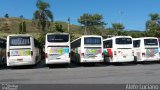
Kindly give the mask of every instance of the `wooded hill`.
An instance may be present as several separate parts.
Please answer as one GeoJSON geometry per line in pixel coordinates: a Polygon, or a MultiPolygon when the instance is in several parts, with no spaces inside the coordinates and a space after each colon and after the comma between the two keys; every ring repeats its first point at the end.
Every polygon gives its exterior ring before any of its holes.
{"type": "MultiPolygon", "coordinates": [[[[19,24],[23,21],[27,22],[26,23],[26,29],[27,33],[32,35],[36,38],[38,38],[40,33],[40,30],[38,26],[37,28],[36,22],[35,22],[32,20],[17,18],[0,18],[0,37],[5,37],[10,34],[18,34],[19,32],[19,24]]],[[[154,36],[158,36],[156,37],[160,36],[159,32],[144,32],[146,31],[142,32],[137,30],[138,31],[133,30],[129,31],[121,30],[105,29],[101,30],[103,29],[100,30],[96,29],[98,30],[93,30],[89,32],[95,32],[91,34],[93,34],[102,35],[105,39],[107,36],[108,35],[129,35],[133,37],[137,37],[154,36]]],[[[81,26],[75,25],[71,24],[73,25],[70,25],[70,32],[72,35],[72,39],[78,38],[79,37],[84,34],[84,28],[81,26]]],[[[55,23],[58,23],[63,26],[64,32],[68,32],[67,27],[68,27],[68,23],[67,22],[55,21],[57,22],[52,22],[50,26],[51,27],[46,28],[46,32],[53,33],[51,32],[56,32],[55,27],[55,23]]]]}

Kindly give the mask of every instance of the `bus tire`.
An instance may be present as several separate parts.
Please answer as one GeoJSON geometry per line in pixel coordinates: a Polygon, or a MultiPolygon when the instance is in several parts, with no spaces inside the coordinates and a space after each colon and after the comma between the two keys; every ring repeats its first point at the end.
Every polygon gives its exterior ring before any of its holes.
{"type": "Polygon", "coordinates": [[[138,57],[134,56],[134,60],[133,63],[136,64],[137,62],[137,58],[138,57]]]}
{"type": "Polygon", "coordinates": [[[76,57],[76,61],[79,65],[80,63],[80,59],[81,59],[79,54],[77,54],[76,57]]]}
{"type": "Polygon", "coordinates": [[[106,63],[110,63],[110,58],[111,57],[107,56],[104,58],[106,59],[106,63]]]}
{"type": "Polygon", "coordinates": [[[107,57],[108,56],[104,55],[104,61],[105,65],[106,63],[107,59],[106,61],[107,57]]]}
{"type": "Polygon", "coordinates": [[[2,60],[2,66],[5,66],[3,67],[7,66],[6,63],[6,59],[4,57],[2,60]]]}
{"type": "Polygon", "coordinates": [[[47,64],[47,66],[51,69],[56,67],[52,64],[47,64]]]}
{"type": "Polygon", "coordinates": [[[70,63],[66,63],[65,66],[66,68],[70,68],[71,67],[70,63]]]}

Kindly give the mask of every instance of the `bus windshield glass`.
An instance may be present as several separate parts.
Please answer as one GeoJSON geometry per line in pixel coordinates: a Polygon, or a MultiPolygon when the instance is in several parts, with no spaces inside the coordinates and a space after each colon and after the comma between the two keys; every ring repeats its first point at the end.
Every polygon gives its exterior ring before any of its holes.
{"type": "Polygon", "coordinates": [[[158,45],[158,43],[157,39],[144,39],[144,44],[147,45],[158,45]]]}
{"type": "Polygon", "coordinates": [[[30,45],[30,37],[10,37],[10,46],[26,46],[30,45]]]}
{"type": "Polygon", "coordinates": [[[101,38],[99,37],[88,37],[84,38],[84,44],[101,44],[101,38]]]}
{"type": "Polygon", "coordinates": [[[48,42],[68,42],[69,40],[69,35],[49,35],[47,36],[48,42]]]}
{"type": "Polygon", "coordinates": [[[116,38],[116,44],[132,44],[132,39],[130,38],[116,38]]]}

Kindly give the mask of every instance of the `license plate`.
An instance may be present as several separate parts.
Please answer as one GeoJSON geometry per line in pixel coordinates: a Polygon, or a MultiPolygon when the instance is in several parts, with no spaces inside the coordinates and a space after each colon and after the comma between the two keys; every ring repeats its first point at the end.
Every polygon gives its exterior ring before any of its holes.
{"type": "Polygon", "coordinates": [[[123,56],[123,58],[126,58],[126,56],[123,56]]]}
{"type": "Polygon", "coordinates": [[[90,58],[95,59],[96,56],[89,56],[90,58]]]}
{"type": "Polygon", "coordinates": [[[91,57],[97,57],[95,56],[88,56],[91,57]]]}
{"type": "Polygon", "coordinates": [[[58,59],[62,59],[60,58],[55,58],[58,59]]]}
{"type": "Polygon", "coordinates": [[[95,57],[90,57],[91,59],[95,59],[95,57]]]}
{"type": "Polygon", "coordinates": [[[20,62],[24,60],[22,59],[17,59],[17,61],[21,61],[20,62]]]}

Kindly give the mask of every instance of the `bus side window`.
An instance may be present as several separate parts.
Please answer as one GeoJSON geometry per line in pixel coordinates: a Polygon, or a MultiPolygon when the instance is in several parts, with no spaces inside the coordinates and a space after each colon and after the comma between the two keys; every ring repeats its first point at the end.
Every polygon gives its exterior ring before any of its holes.
{"type": "Polygon", "coordinates": [[[108,41],[104,41],[104,48],[112,48],[112,40],[106,40],[108,41]]]}
{"type": "Polygon", "coordinates": [[[133,47],[140,47],[140,40],[134,40],[133,43],[133,47]]]}

